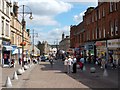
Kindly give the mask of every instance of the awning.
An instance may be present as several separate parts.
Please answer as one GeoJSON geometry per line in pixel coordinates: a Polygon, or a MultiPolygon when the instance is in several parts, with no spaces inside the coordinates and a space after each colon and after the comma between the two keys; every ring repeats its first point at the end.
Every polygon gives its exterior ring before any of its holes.
{"type": "Polygon", "coordinates": [[[14,48],[11,46],[3,46],[3,50],[6,51],[10,51],[14,48]]]}
{"type": "Polygon", "coordinates": [[[22,54],[22,49],[16,49],[11,53],[14,54],[22,54]]]}

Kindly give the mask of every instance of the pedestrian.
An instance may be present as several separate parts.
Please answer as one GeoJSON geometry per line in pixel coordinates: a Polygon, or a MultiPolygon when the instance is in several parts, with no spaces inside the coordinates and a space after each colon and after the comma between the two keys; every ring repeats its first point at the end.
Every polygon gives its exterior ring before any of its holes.
{"type": "Polygon", "coordinates": [[[77,60],[75,56],[73,58],[73,73],[76,73],[76,62],[77,60]]]}
{"type": "Polygon", "coordinates": [[[51,65],[52,68],[53,66],[53,58],[54,57],[50,56],[50,60],[49,61],[51,65]]]}
{"type": "Polygon", "coordinates": [[[67,73],[68,69],[68,57],[66,57],[64,63],[64,72],[67,73]]]}
{"type": "Polygon", "coordinates": [[[106,65],[105,61],[105,57],[103,53],[101,55],[101,68],[105,69],[105,63],[106,65]]]}
{"type": "Polygon", "coordinates": [[[72,60],[71,56],[69,56],[68,61],[68,73],[71,73],[72,69],[72,60]]]}
{"type": "Polygon", "coordinates": [[[21,58],[19,58],[19,65],[21,65],[21,58]]]}
{"type": "Polygon", "coordinates": [[[84,64],[84,57],[82,56],[80,60],[80,66],[81,70],[83,70],[84,64]]]}

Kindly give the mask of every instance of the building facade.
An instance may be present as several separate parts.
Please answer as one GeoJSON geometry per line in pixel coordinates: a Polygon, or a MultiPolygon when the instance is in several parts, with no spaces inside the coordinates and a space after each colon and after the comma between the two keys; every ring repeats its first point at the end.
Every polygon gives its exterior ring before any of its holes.
{"type": "Polygon", "coordinates": [[[81,29],[77,26],[81,25],[82,27],[82,24],[71,26],[70,33],[70,37],[71,47],[76,48],[74,47],[79,47],[81,51],[81,49],[87,54],[94,55],[99,57],[103,52],[106,56],[108,60],[109,59],[109,55],[112,55],[114,59],[119,60],[120,58],[119,50],[120,50],[120,17],[120,1],[118,2],[106,2],[98,3],[98,6],[96,7],[89,7],[86,11],[84,16],[83,17],[83,31],[81,36],[80,33],[79,33],[81,29]],[[84,42],[80,43],[81,39],[84,42]]]}
{"type": "Polygon", "coordinates": [[[24,33],[23,37],[24,35],[24,40],[26,44],[24,47],[24,53],[26,57],[29,57],[30,55],[30,51],[31,53],[30,48],[30,44],[31,46],[30,41],[31,43],[30,36],[30,29],[27,29],[26,31],[26,27],[25,25],[24,31],[22,29],[22,24],[18,19],[18,12],[17,14],[18,10],[18,7],[17,2],[14,2],[13,7],[13,12],[11,12],[11,22],[10,26],[11,32],[11,37],[10,41],[11,39],[11,44],[13,48],[12,53],[12,58],[18,61],[19,58],[22,58],[22,46],[20,44],[22,41],[22,33],[23,31],[24,33]]]}
{"type": "Polygon", "coordinates": [[[0,63],[1,65],[5,63],[8,63],[8,58],[12,57],[10,55],[12,47],[11,48],[10,35],[10,31],[11,33],[10,28],[10,17],[11,3],[7,0],[0,0],[0,63]],[[3,61],[4,58],[5,61],[3,61]]]}
{"type": "Polygon", "coordinates": [[[59,49],[64,51],[67,52],[69,51],[70,45],[70,37],[68,36],[64,37],[64,32],[62,35],[62,39],[59,43],[59,49]]]}

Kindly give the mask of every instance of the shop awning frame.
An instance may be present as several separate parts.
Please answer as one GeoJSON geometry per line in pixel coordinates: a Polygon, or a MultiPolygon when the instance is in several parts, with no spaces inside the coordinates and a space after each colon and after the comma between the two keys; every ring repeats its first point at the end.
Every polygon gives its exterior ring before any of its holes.
{"type": "Polygon", "coordinates": [[[3,46],[3,50],[5,51],[9,51],[13,50],[13,47],[11,46],[3,46]]]}

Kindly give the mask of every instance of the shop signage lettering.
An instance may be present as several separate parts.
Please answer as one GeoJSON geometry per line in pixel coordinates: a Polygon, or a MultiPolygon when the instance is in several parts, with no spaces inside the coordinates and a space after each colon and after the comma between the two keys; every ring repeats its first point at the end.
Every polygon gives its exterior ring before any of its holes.
{"type": "Polygon", "coordinates": [[[2,44],[5,45],[10,45],[10,42],[4,41],[2,41],[2,44]]]}
{"type": "Polygon", "coordinates": [[[106,42],[96,42],[96,44],[94,45],[99,46],[106,46],[106,42]]]}
{"type": "Polygon", "coordinates": [[[119,39],[115,40],[108,40],[108,47],[119,47],[120,45],[119,39]]]}

